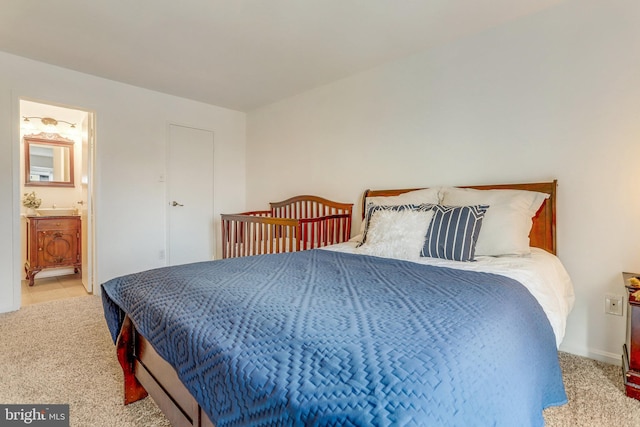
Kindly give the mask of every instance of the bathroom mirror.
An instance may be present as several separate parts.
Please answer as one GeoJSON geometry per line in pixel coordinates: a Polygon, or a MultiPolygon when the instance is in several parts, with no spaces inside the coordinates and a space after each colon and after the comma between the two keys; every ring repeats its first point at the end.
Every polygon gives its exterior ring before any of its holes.
{"type": "Polygon", "coordinates": [[[24,136],[25,158],[25,186],[44,186],[67,187],[74,187],[74,142],[55,134],[42,134],[24,136]]]}

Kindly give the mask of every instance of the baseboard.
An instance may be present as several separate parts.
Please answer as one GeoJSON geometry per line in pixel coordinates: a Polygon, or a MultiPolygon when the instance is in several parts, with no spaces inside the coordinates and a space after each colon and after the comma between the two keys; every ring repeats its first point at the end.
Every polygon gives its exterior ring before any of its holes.
{"type": "Polygon", "coordinates": [[[64,268],[50,269],[46,269],[39,272],[36,276],[36,280],[42,278],[46,278],[62,276],[71,275],[75,274],[73,267],[69,268],[62,267],[64,268]]]}
{"type": "Polygon", "coordinates": [[[596,349],[581,349],[574,347],[561,345],[559,350],[565,352],[580,356],[589,358],[610,364],[615,365],[622,366],[622,361],[621,357],[622,355],[622,345],[619,354],[618,354],[596,349]]]}

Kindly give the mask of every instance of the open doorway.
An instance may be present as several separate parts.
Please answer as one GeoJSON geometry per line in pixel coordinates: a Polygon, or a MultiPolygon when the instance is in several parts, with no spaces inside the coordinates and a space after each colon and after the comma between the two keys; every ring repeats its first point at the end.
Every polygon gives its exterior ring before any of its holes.
{"type": "Polygon", "coordinates": [[[21,287],[21,306],[93,293],[94,264],[93,183],[92,177],[94,153],[94,113],[81,109],[31,100],[20,99],[20,127],[21,261],[24,271],[21,287]]]}

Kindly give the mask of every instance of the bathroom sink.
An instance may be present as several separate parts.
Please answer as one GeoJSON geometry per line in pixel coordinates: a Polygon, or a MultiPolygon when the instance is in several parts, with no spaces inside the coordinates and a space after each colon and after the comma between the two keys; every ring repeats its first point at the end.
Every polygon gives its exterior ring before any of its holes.
{"type": "Polygon", "coordinates": [[[39,208],[35,210],[38,216],[68,216],[77,215],[77,210],[74,208],[39,208]]]}

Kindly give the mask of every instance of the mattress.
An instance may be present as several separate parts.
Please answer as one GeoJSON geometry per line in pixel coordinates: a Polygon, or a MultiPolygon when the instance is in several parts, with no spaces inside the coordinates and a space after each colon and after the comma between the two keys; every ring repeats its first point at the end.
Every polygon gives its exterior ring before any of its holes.
{"type": "MultiPolygon", "coordinates": [[[[575,300],[573,284],[565,268],[558,257],[542,249],[531,247],[531,255],[521,256],[477,256],[473,262],[461,262],[435,258],[423,257],[417,260],[409,260],[423,265],[429,265],[469,271],[476,271],[497,274],[516,280],[526,287],[542,307],[550,322],[556,338],[556,346],[559,347],[565,335],[567,318],[573,307],[575,300]]],[[[330,250],[348,253],[357,253],[357,242],[346,242],[340,244],[324,247],[323,250],[330,250]]]]}

